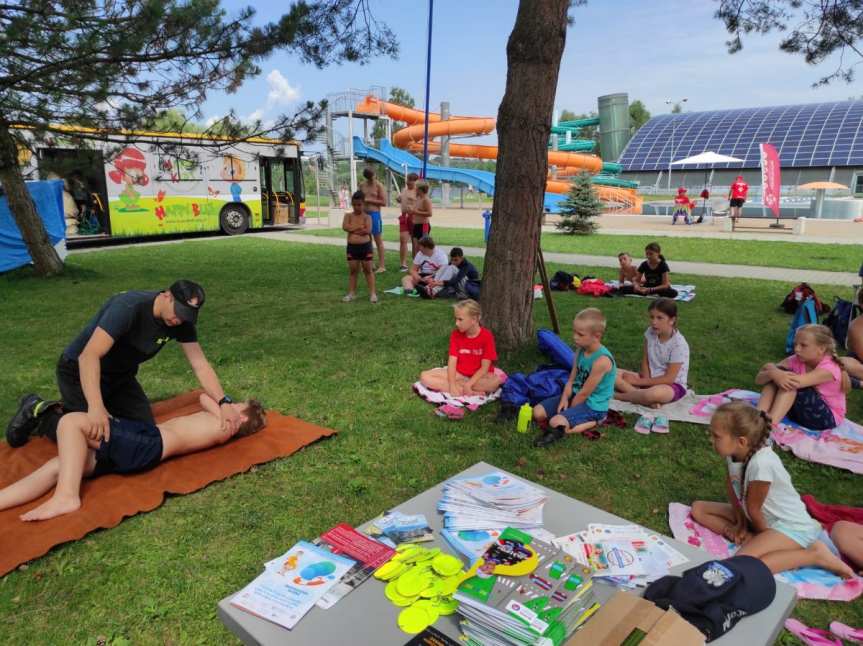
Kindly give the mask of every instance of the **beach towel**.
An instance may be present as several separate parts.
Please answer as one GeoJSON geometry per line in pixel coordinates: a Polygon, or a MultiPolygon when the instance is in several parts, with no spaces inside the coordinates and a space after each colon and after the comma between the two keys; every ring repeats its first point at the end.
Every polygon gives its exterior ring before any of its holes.
{"type": "MultiPolygon", "coordinates": [[[[689,302],[695,299],[696,293],[696,286],[691,284],[673,284],[670,286],[678,292],[678,294],[674,300],[684,302],[689,302]]],[[[606,281],[606,284],[614,289],[618,289],[621,283],[617,280],[606,281]]],[[[656,298],[656,296],[651,295],[629,294],[625,294],[628,296],[640,298],[656,298]]]]}
{"type": "MultiPolygon", "coordinates": [[[[20,521],[19,516],[47,499],[50,492],[38,500],[0,512],[0,577],[23,563],[43,555],[56,545],[82,538],[94,530],[116,526],[126,517],[154,509],[161,505],[166,494],[189,494],[209,484],[246,471],[253,466],[286,456],[323,437],[333,435],[336,431],[311,424],[270,410],[266,419],[266,426],[259,432],[204,451],[171,458],[150,471],[131,475],[109,474],[82,482],[82,507],[76,512],[45,521],[27,523],[20,521]]],[[[0,442],[0,487],[4,487],[33,471],[56,454],[56,444],[38,436],[16,450],[0,442]]],[[[157,422],[200,411],[198,390],[153,405],[153,412],[157,422]]]]}
{"type": "Polygon", "coordinates": [[[693,409],[699,406],[709,396],[701,396],[689,389],[684,397],[677,401],[655,408],[612,399],[609,405],[611,410],[628,413],[647,416],[651,418],[661,415],[665,416],[671,421],[677,421],[700,424],[709,424],[709,418],[693,413],[693,409]]]}
{"type": "MultiPolygon", "coordinates": [[[[446,392],[429,389],[418,381],[413,384],[413,390],[423,399],[437,406],[442,415],[454,419],[462,418],[465,411],[474,411],[486,404],[500,398],[502,389],[498,389],[492,393],[483,395],[463,396],[456,397],[446,392]],[[451,410],[457,414],[451,415],[446,413],[451,410]],[[460,410],[460,414],[455,412],[460,410]]],[[[506,381],[507,374],[498,368],[494,368],[497,374],[502,378],[502,383],[506,381]]]]}
{"type": "MultiPolygon", "coordinates": [[[[863,426],[846,419],[843,423],[834,428],[822,431],[815,431],[801,426],[785,418],[771,433],[772,440],[782,448],[790,451],[797,457],[807,461],[833,466],[857,473],[863,473],[863,426]]],[[[692,412],[708,420],[716,408],[723,403],[737,399],[748,401],[753,405],[757,404],[759,394],[752,391],[733,389],[707,398],[694,407],[692,412]]]]}
{"type": "MultiPolygon", "coordinates": [[[[776,578],[795,587],[800,598],[840,601],[851,601],[863,594],[863,579],[856,576],[846,581],[828,571],[818,568],[801,568],[777,574],[776,578]]],[[[675,539],[703,549],[715,557],[722,559],[732,556],[737,550],[738,546],[699,524],[692,519],[689,506],[678,503],[669,503],[669,526],[675,539]]],[[[834,547],[825,533],[821,538],[835,551],[834,547]]]]}
{"type": "Polygon", "coordinates": [[[807,510],[812,517],[821,523],[825,530],[831,531],[834,524],[839,521],[849,521],[858,524],[863,525],[863,508],[858,508],[849,506],[834,504],[821,503],[811,495],[806,494],[801,496],[801,498],[806,506],[807,510]]]}

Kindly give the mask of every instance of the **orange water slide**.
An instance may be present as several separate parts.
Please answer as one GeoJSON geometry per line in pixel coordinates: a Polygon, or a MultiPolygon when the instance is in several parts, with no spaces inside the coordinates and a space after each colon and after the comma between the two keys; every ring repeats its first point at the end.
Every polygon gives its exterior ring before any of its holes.
{"type": "MultiPolygon", "coordinates": [[[[354,108],[356,112],[371,114],[384,114],[394,120],[406,122],[411,125],[396,132],[393,136],[393,144],[400,148],[418,152],[422,151],[425,131],[425,115],[423,111],[380,100],[373,96],[368,96],[354,108]]],[[[439,113],[429,113],[428,138],[457,135],[472,135],[477,136],[490,134],[495,128],[495,118],[453,116],[443,122],[439,113]]],[[[593,173],[599,173],[602,167],[602,160],[597,156],[574,153],[549,151],[548,156],[551,165],[575,168],[593,173]]],[[[469,158],[496,159],[498,155],[498,146],[493,146],[450,143],[449,148],[451,156],[469,158]]],[[[558,182],[550,181],[546,190],[556,193],[568,193],[570,186],[569,182],[558,182]]],[[[440,143],[430,141],[428,145],[429,153],[440,153],[440,143]]]]}

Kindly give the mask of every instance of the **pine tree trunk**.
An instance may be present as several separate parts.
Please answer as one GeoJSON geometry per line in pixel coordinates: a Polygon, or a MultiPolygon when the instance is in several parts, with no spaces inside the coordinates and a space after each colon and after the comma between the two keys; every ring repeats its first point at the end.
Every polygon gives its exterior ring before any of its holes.
{"type": "Polygon", "coordinates": [[[561,57],[564,48],[570,0],[521,0],[515,24],[507,45],[508,70],[505,94],[499,108],[497,123],[499,146],[491,231],[484,262],[482,297],[484,324],[491,328],[500,347],[513,348],[529,342],[532,336],[533,285],[541,226],[547,171],[547,148],[561,57]]]}
{"type": "Polygon", "coordinates": [[[36,273],[41,276],[49,276],[61,273],[63,269],[63,264],[55,249],[51,244],[41,219],[36,210],[26,185],[18,163],[18,150],[7,122],[0,118],[0,180],[8,202],[9,208],[20,231],[33,261],[36,273]]]}

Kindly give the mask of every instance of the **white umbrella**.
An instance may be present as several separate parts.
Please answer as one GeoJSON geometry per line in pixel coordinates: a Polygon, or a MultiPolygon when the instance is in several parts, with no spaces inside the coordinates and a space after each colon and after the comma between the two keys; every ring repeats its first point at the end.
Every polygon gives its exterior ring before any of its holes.
{"type": "Polygon", "coordinates": [[[722,163],[729,163],[742,162],[745,160],[729,156],[721,155],[711,151],[700,153],[700,154],[672,162],[672,165],[689,165],[693,164],[708,165],[712,165],[722,163]]]}

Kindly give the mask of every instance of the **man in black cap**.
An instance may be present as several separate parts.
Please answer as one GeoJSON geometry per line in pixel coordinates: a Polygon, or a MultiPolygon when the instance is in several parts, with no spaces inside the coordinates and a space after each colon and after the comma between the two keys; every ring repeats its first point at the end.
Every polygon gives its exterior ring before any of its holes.
{"type": "Polygon", "coordinates": [[[87,412],[90,424],[88,434],[91,440],[109,439],[109,416],[153,422],[150,403],[136,377],[139,365],[153,357],[171,340],[177,340],[206,394],[219,403],[224,430],[233,432],[241,420],[231,405],[232,399],[225,395],[217,375],[207,360],[198,342],[195,326],[199,310],[204,305],[205,293],[201,286],[189,280],[178,280],[163,292],[141,291],[124,292],[109,298],[84,329],[64,350],[57,365],[57,380],[61,396],[61,401],[47,401],[35,394],[25,395],[6,430],[6,439],[10,446],[17,447],[27,443],[31,434],[44,435],[56,440],[56,427],[61,416],[68,412],[87,412]]]}

